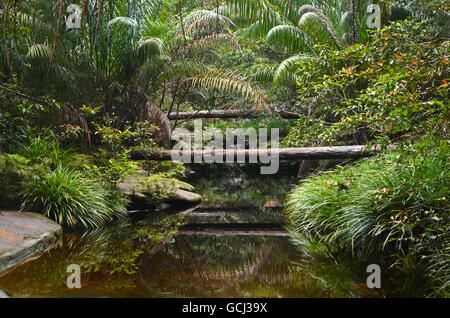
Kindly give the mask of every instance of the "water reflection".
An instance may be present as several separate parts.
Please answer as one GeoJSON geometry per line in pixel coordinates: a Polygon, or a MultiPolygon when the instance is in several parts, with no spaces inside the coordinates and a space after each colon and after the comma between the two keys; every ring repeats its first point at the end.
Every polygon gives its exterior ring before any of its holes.
{"type": "Polygon", "coordinates": [[[215,236],[188,236],[180,235],[170,244],[166,244],[164,248],[157,253],[143,255],[140,276],[140,283],[148,290],[161,295],[201,297],[317,297],[325,294],[303,273],[298,271],[292,262],[299,256],[287,238],[273,237],[215,236]]]}
{"type": "MultiPolygon", "coordinates": [[[[208,200],[203,207],[171,215],[146,211],[144,219],[125,218],[109,226],[92,232],[64,234],[54,247],[36,259],[27,262],[1,275],[0,288],[14,297],[292,297],[373,296],[364,289],[351,260],[337,260],[330,257],[312,257],[293,244],[295,238],[277,235],[268,227],[283,224],[283,216],[280,210],[260,208],[266,199],[282,200],[282,196],[289,188],[289,183],[280,179],[268,182],[244,181],[247,190],[242,193],[242,188],[215,196],[214,201],[219,206],[212,209],[208,200]],[[239,231],[224,233],[228,235],[179,235],[179,229],[201,227],[205,228],[218,225],[229,230],[239,226],[239,231]],[[69,264],[78,264],[82,269],[81,290],[71,290],[66,287],[66,281],[69,275],[66,271],[69,264]],[[258,236],[228,234],[246,230],[247,225],[258,225],[258,236]],[[242,201],[236,200],[241,193],[252,194],[251,208],[246,208],[242,201]],[[239,204],[231,209],[232,200],[239,204]],[[261,187],[261,184],[271,184],[268,188],[261,187]]],[[[202,180],[204,188],[209,186],[202,180]]]]}
{"type": "MultiPolygon", "coordinates": [[[[325,295],[305,274],[297,270],[293,263],[298,257],[298,253],[286,237],[211,236],[161,235],[156,226],[143,222],[132,225],[126,224],[82,236],[77,234],[65,234],[55,247],[37,259],[26,263],[0,278],[0,287],[15,297],[68,296],[99,297],[156,297],[169,296],[210,297],[315,297],[325,295]],[[69,264],[78,264],[82,269],[82,290],[70,290],[65,286],[68,275],[65,270],[69,264]]],[[[180,225],[180,216],[172,216],[164,219],[165,224],[180,225]]]]}

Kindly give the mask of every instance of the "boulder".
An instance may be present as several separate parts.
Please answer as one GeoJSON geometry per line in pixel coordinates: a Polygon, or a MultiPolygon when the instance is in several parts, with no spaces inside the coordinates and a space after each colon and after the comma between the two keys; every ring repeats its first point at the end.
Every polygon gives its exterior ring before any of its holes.
{"type": "Polygon", "coordinates": [[[282,207],[281,201],[280,203],[278,200],[273,199],[271,200],[267,200],[264,205],[265,208],[278,208],[282,207]]]}
{"type": "MultiPolygon", "coordinates": [[[[145,181],[148,177],[147,173],[143,170],[140,170],[124,179],[122,182],[118,184],[118,189],[123,193],[129,196],[134,203],[141,205],[147,203],[155,203],[150,192],[146,192],[143,188],[145,181]]],[[[182,201],[190,203],[195,203],[201,201],[201,196],[193,192],[195,187],[185,182],[175,179],[163,179],[157,181],[157,188],[167,190],[168,194],[168,198],[164,199],[163,202],[182,201]]]]}
{"type": "Polygon", "coordinates": [[[0,273],[16,265],[21,263],[31,257],[46,250],[50,244],[56,240],[62,233],[62,229],[60,225],[50,220],[39,214],[26,212],[10,211],[0,211],[0,273]]]}
{"type": "Polygon", "coordinates": [[[188,191],[180,189],[177,189],[173,197],[174,200],[179,200],[194,203],[200,202],[202,199],[203,198],[199,195],[195,193],[188,191]]]}

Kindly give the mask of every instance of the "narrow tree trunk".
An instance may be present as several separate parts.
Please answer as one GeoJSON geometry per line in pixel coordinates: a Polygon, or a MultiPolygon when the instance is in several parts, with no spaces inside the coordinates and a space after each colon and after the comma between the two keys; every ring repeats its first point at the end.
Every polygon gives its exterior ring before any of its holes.
{"type": "Polygon", "coordinates": [[[8,44],[7,43],[7,36],[8,18],[9,8],[11,0],[9,0],[4,4],[3,13],[3,37],[4,47],[6,62],[6,75],[9,77],[12,73],[12,68],[10,60],[8,44]]]}
{"type": "Polygon", "coordinates": [[[349,0],[349,9],[351,21],[350,23],[351,33],[351,45],[356,44],[358,41],[357,20],[356,22],[356,10],[355,1],[357,0],[349,0]]]}
{"type": "Polygon", "coordinates": [[[53,47],[49,62],[47,73],[47,77],[48,77],[56,52],[57,45],[59,40],[59,35],[61,26],[63,11],[64,0],[60,0],[60,3],[58,17],[57,26],[55,34],[55,39],[53,45],[53,47]]]}

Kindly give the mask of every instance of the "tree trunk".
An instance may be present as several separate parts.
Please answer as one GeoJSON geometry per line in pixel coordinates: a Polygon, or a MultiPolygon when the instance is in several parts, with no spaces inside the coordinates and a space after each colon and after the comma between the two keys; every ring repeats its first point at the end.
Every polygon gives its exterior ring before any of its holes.
{"type": "Polygon", "coordinates": [[[349,0],[349,7],[348,9],[350,13],[351,23],[350,21],[351,35],[351,45],[353,45],[357,43],[358,41],[358,35],[356,18],[356,14],[355,1],[357,0],[349,0]]]}
{"type": "Polygon", "coordinates": [[[12,0],[8,0],[8,1],[4,3],[3,12],[3,38],[5,54],[6,62],[6,75],[9,77],[12,73],[12,68],[10,60],[8,44],[7,43],[7,33],[8,21],[8,17],[10,2],[12,0]]]}
{"type": "Polygon", "coordinates": [[[335,159],[346,159],[368,157],[381,151],[380,147],[373,147],[369,152],[366,146],[358,145],[356,146],[313,147],[297,148],[263,149],[245,149],[203,150],[185,151],[171,150],[149,151],[131,151],[130,156],[132,160],[144,160],[167,161],[171,161],[172,157],[181,157],[183,154],[191,157],[191,162],[194,162],[194,157],[207,156],[222,156],[224,163],[228,155],[233,157],[235,161],[239,156],[243,156],[247,162],[250,156],[275,156],[278,154],[279,160],[312,160],[335,159]]]}
{"type": "MultiPolygon", "coordinates": [[[[202,111],[182,112],[178,113],[178,120],[179,119],[193,119],[204,118],[202,119],[211,118],[225,119],[234,118],[248,118],[255,117],[266,112],[261,111],[257,110],[253,111],[231,110],[213,110],[211,111],[202,111]]],[[[284,111],[275,112],[275,113],[286,119],[299,119],[300,115],[292,112],[284,111]]],[[[168,117],[171,120],[175,120],[177,117],[177,112],[171,112],[168,117]]]]}

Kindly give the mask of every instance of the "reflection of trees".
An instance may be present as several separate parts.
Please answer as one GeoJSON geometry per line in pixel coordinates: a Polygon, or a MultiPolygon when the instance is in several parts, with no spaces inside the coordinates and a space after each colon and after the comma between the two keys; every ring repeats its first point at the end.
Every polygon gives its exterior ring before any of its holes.
{"type": "Polygon", "coordinates": [[[262,297],[293,296],[309,296],[318,295],[318,290],[304,283],[303,274],[290,266],[290,260],[295,252],[286,239],[266,237],[225,237],[177,236],[174,243],[166,245],[164,250],[154,254],[145,254],[141,259],[140,283],[148,289],[163,295],[168,293],[178,296],[211,297],[219,296],[232,297],[244,297],[258,295],[262,297]]]}
{"type": "Polygon", "coordinates": [[[0,278],[0,286],[14,296],[19,297],[53,295],[64,295],[65,293],[69,296],[75,292],[67,289],[66,280],[69,275],[66,271],[68,265],[75,264],[80,266],[82,273],[82,291],[77,291],[89,295],[104,295],[105,292],[119,296],[124,291],[130,292],[135,289],[135,280],[136,274],[139,269],[139,256],[145,252],[158,251],[171,233],[176,232],[176,225],[183,224],[181,216],[174,216],[166,218],[154,216],[151,221],[143,221],[134,225],[127,219],[122,219],[113,225],[88,232],[83,235],[73,234],[66,234],[56,243],[54,247],[35,260],[27,262],[0,278]]]}
{"type": "Polygon", "coordinates": [[[322,287],[326,291],[327,295],[334,297],[380,297],[381,293],[367,288],[365,280],[367,276],[365,268],[357,258],[330,247],[316,240],[298,235],[293,235],[291,238],[292,242],[302,251],[302,257],[296,265],[297,269],[307,274],[312,281],[322,287]]]}
{"type": "Polygon", "coordinates": [[[291,189],[293,184],[296,184],[296,179],[287,177],[282,178],[271,176],[253,176],[250,178],[243,173],[240,173],[234,176],[226,175],[220,178],[220,182],[217,182],[217,176],[211,179],[204,178],[198,181],[193,182],[197,192],[202,194],[203,201],[202,206],[218,208],[221,207],[247,207],[252,206],[262,208],[267,200],[275,199],[281,202],[283,201],[287,192],[291,189]],[[233,181],[236,177],[244,180],[237,187],[233,181]]]}
{"type": "Polygon", "coordinates": [[[27,262],[0,278],[0,288],[6,291],[13,296],[137,296],[149,296],[236,297],[311,297],[329,295],[346,296],[371,295],[366,293],[357,276],[359,268],[348,258],[338,258],[320,252],[320,246],[300,256],[297,248],[285,237],[255,236],[193,236],[183,235],[173,236],[179,226],[185,224],[187,216],[179,215],[166,216],[152,215],[148,219],[133,223],[125,219],[111,226],[81,235],[73,234],[65,234],[55,247],[35,260],[27,262]],[[67,270],[68,264],[79,264],[82,270],[82,290],[76,291],[66,289],[67,270]]]}

